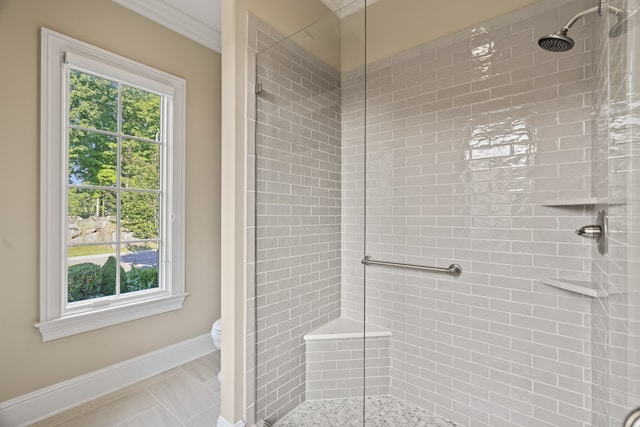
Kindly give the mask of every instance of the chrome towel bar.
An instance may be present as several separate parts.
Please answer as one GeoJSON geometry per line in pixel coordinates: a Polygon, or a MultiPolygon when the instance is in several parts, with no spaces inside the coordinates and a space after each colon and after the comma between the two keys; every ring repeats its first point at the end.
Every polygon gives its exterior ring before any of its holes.
{"type": "Polygon", "coordinates": [[[452,264],[447,268],[424,266],[420,265],[399,263],[383,261],[378,261],[374,260],[372,256],[367,255],[361,260],[362,264],[367,265],[375,265],[395,267],[413,269],[427,271],[446,273],[456,277],[462,275],[462,267],[457,264],[452,264]]]}

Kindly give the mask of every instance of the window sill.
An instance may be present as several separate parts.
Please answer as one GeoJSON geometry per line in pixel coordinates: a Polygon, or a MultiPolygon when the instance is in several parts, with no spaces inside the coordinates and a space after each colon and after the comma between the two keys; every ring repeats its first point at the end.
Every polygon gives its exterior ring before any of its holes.
{"type": "Polygon", "coordinates": [[[185,298],[188,294],[172,295],[155,298],[151,300],[141,301],[100,309],[41,322],[33,325],[39,329],[44,342],[114,325],[175,310],[182,309],[185,298]]]}

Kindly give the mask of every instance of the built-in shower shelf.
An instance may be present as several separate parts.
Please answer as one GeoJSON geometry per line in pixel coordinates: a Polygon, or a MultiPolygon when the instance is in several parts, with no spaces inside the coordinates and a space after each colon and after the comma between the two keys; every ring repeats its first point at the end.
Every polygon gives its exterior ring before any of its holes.
{"type": "Polygon", "coordinates": [[[542,278],[541,283],[557,288],[584,295],[594,297],[607,297],[607,292],[600,288],[596,283],[589,281],[570,280],[566,279],[542,278]]]}
{"type": "Polygon", "coordinates": [[[570,199],[558,200],[548,200],[541,203],[542,206],[554,207],[577,206],[594,205],[597,203],[597,199],[594,197],[587,197],[583,198],[570,199]]]}
{"type": "Polygon", "coordinates": [[[320,341],[341,339],[368,338],[375,338],[391,336],[391,331],[386,329],[374,326],[357,321],[341,317],[338,317],[315,330],[304,336],[304,341],[320,341]]]}

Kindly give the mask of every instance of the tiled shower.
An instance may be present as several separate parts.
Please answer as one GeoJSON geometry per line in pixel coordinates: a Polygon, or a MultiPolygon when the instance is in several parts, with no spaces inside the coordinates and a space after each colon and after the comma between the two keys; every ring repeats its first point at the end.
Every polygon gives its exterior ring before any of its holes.
{"type": "Polygon", "coordinates": [[[634,19],[639,0],[614,0],[605,3],[629,13],[627,32],[614,38],[608,33],[618,18],[610,13],[588,15],[569,30],[576,47],[565,53],[544,52],[535,43],[539,37],[559,30],[572,16],[600,2],[544,0],[511,13],[374,61],[365,60],[366,32],[385,30],[367,27],[363,10],[341,20],[336,14],[288,39],[252,16],[249,39],[256,63],[256,79],[249,81],[250,129],[255,128],[255,141],[250,141],[249,171],[249,306],[255,315],[248,340],[251,382],[247,399],[256,422],[286,420],[305,402],[359,401],[366,407],[359,419],[345,421],[344,425],[377,425],[366,404],[370,398],[392,399],[467,427],[536,426],[620,426],[629,412],[640,405],[640,344],[638,258],[637,146],[640,141],[639,19],[634,19]],[[578,237],[573,230],[594,222],[597,211],[606,210],[608,247],[602,255],[593,242],[578,237]],[[456,262],[464,269],[461,276],[361,264],[365,254],[384,261],[444,267],[456,262]],[[313,46],[325,38],[337,51],[323,56],[313,46]],[[346,330],[331,330],[335,323],[352,325],[346,330]]]}

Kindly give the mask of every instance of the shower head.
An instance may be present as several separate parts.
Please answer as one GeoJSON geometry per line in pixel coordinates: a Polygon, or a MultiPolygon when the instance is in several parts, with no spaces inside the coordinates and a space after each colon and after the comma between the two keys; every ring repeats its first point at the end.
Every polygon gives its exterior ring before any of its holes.
{"type": "Polygon", "coordinates": [[[616,24],[614,24],[609,33],[610,37],[618,37],[627,31],[627,23],[630,17],[636,13],[629,14],[623,10],[608,5],[602,0],[601,0],[598,6],[593,7],[577,14],[559,31],[550,35],[542,37],[538,40],[538,44],[541,48],[550,52],[564,52],[573,48],[575,44],[574,40],[567,35],[570,28],[580,19],[593,13],[598,13],[601,17],[607,11],[611,14],[616,16],[618,20],[616,24]]]}
{"type": "Polygon", "coordinates": [[[543,49],[550,52],[564,52],[569,50],[574,47],[575,43],[573,39],[566,35],[568,30],[563,29],[563,30],[557,32],[557,33],[542,37],[538,41],[538,45],[543,49]]]}
{"type": "Polygon", "coordinates": [[[628,28],[628,19],[624,18],[623,19],[619,18],[617,22],[611,28],[609,32],[609,37],[614,38],[615,38],[619,37],[627,32],[628,28]]]}
{"type": "Polygon", "coordinates": [[[630,13],[623,11],[616,13],[617,18],[617,22],[612,26],[609,32],[609,37],[614,38],[619,37],[627,32],[629,27],[629,21],[637,14],[639,9],[637,9],[630,13]]]}

